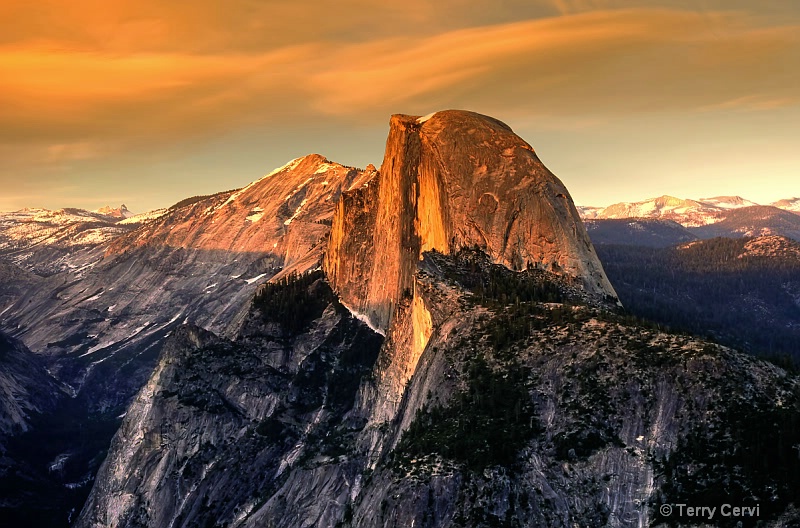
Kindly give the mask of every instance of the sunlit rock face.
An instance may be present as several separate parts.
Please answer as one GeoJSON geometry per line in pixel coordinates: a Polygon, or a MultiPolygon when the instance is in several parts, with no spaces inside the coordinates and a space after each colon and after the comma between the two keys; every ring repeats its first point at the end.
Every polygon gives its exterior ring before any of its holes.
{"type": "Polygon", "coordinates": [[[520,138],[505,124],[492,118],[471,112],[450,110],[423,117],[394,115],[391,119],[384,160],[379,173],[363,185],[346,193],[334,216],[333,231],[325,263],[329,279],[345,302],[368,317],[374,326],[384,332],[388,329],[395,306],[405,292],[413,292],[413,278],[421,252],[433,250],[448,254],[465,247],[479,247],[496,262],[516,270],[534,267],[581,278],[588,293],[617,297],[597,257],[567,189],[540,161],[529,144],[520,138]]]}
{"type": "Polygon", "coordinates": [[[107,256],[113,256],[141,246],[154,246],[206,251],[222,251],[233,260],[242,255],[275,255],[281,268],[292,268],[315,249],[317,265],[323,248],[322,242],[329,230],[333,212],[343,190],[348,188],[362,173],[357,169],[330,162],[321,155],[312,154],[293,160],[240,190],[220,194],[196,200],[187,215],[186,207],[175,208],[127,236],[115,240],[107,249],[107,256]]]}
{"type": "Polygon", "coordinates": [[[377,391],[371,406],[372,421],[392,420],[401,396],[431,336],[431,316],[415,278],[422,254],[430,250],[449,255],[463,248],[480,248],[496,262],[514,270],[537,268],[579,278],[588,294],[616,298],[566,188],[539,160],[532,148],[505,124],[493,118],[470,112],[449,110],[423,117],[395,115],[391,118],[384,159],[379,172],[369,167],[342,197],[333,216],[332,230],[324,260],[325,275],[343,302],[387,338],[376,373],[377,391]]]}

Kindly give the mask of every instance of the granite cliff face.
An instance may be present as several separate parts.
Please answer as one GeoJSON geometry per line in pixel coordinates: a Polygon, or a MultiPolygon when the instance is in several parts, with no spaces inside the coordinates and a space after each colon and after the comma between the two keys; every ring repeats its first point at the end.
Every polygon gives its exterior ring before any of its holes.
{"type": "Polygon", "coordinates": [[[422,252],[433,250],[449,254],[464,248],[478,247],[497,262],[517,271],[531,267],[579,277],[587,291],[602,296],[617,297],[603,270],[567,189],[540,161],[529,144],[520,138],[504,123],[477,113],[449,110],[423,117],[395,115],[391,118],[385,156],[379,175],[353,191],[338,206],[325,263],[327,276],[343,301],[367,316],[372,324],[382,332],[388,330],[394,308],[404,292],[412,290],[414,274],[422,252]]]}
{"type": "Polygon", "coordinates": [[[500,121],[476,113],[451,110],[423,116],[392,115],[381,172],[367,171],[357,185],[345,193],[336,210],[324,263],[327,278],[343,302],[389,339],[379,359],[382,366],[371,410],[376,421],[392,419],[401,396],[432,333],[431,310],[417,292],[416,275],[422,255],[429,250],[451,255],[463,248],[479,248],[495,262],[514,270],[539,269],[578,279],[586,293],[601,299],[616,300],[616,295],[603,270],[566,188],[539,160],[530,146],[500,121]]]}
{"type": "Polygon", "coordinates": [[[5,454],[5,439],[16,433],[24,432],[29,429],[31,415],[45,412],[54,408],[56,402],[62,394],[62,389],[47,371],[42,360],[25,347],[22,343],[0,332],[0,360],[4,368],[0,371],[0,454],[5,454]]]}

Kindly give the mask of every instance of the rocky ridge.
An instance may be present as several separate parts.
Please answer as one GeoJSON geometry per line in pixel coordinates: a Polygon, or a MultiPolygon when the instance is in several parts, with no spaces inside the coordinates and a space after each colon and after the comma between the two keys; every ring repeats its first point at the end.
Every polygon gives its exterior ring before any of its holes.
{"type": "MultiPolygon", "coordinates": [[[[243,189],[188,199],[156,214],[107,221],[104,228],[117,234],[85,246],[61,246],[61,239],[52,235],[68,230],[57,223],[66,215],[30,211],[5,217],[10,230],[24,229],[29,224],[35,237],[25,248],[15,247],[1,255],[15,262],[0,262],[0,296],[0,327],[38,354],[69,395],[61,407],[37,421],[38,440],[63,450],[55,456],[71,454],[69,475],[75,474],[85,490],[99,464],[98,454],[113,433],[133,396],[149,378],[165,339],[183,323],[194,323],[221,333],[241,320],[259,285],[275,277],[318,267],[338,195],[359,179],[362,171],[330,162],[317,154],[296,159],[243,189]],[[56,252],[63,255],[63,265],[45,270],[38,266],[56,252]],[[83,432],[99,426],[100,444],[82,439],[83,432]],[[50,428],[59,428],[59,443],[47,440],[50,428]],[[17,260],[22,250],[33,257],[17,260]]],[[[52,504],[60,503],[57,493],[72,493],[53,477],[36,452],[24,452],[39,472],[28,479],[46,492],[52,504]]],[[[77,219],[101,220],[97,213],[69,213],[77,219]]],[[[20,489],[20,482],[0,482],[14,493],[20,489]]],[[[38,505],[45,499],[31,495],[27,500],[38,505]]],[[[41,522],[53,524],[53,518],[41,522]]]]}
{"type": "Polygon", "coordinates": [[[0,332],[0,359],[4,367],[0,373],[0,456],[5,454],[5,438],[29,430],[31,415],[45,412],[54,408],[56,402],[62,394],[62,389],[47,371],[42,360],[25,347],[22,343],[0,332]]]}
{"type": "Polygon", "coordinates": [[[695,228],[693,232],[701,238],[709,238],[722,236],[727,237],[755,237],[769,235],[785,236],[800,241],[800,215],[771,206],[754,206],[732,210],[717,223],[695,228]]]}

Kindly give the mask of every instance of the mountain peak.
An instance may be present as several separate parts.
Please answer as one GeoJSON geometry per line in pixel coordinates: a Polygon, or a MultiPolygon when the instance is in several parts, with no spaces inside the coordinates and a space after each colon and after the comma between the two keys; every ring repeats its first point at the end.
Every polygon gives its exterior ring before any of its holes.
{"type": "Polygon", "coordinates": [[[748,207],[758,205],[756,203],[736,195],[734,196],[719,196],[707,198],[700,198],[700,201],[704,203],[725,209],[733,209],[743,207],[748,207]]]}
{"type": "Polygon", "coordinates": [[[670,195],[663,195],[659,197],[652,200],[657,203],[668,205],[680,205],[688,202],[692,202],[692,200],[684,199],[680,198],[670,195]]]}
{"type": "Polygon", "coordinates": [[[498,128],[513,133],[512,129],[506,124],[498,119],[471,111],[461,110],[443,110],[430,113],[424,116],[420,116],[401,114],[395,114],[391,116],[390,123],[390,127],[431,127],[429,126],[439,127],[456,126],[456,127],[468,125],[475,126],[488,126],[494,128],[498,128]]]}
{"type": "Polygon", "coordinates": [[[98,209],[92,212],[115,218],[124,219],[134,216],[128,209],[125,204],[121,204],[120,206],[115,208],[107,205],[98,209]]]}
{"type": "Polygon", "coordinates": [[[335,217],[325,266],[331,282],[347,303],[368,316],[376,328],[387,331],[396,304],[406,292],[413,291],[417,264],[424,252],[434,250],[448,255],[465,248],[480,247],[494,262],[515,270],[538,268],[578,278],[589,293],[616,296],[598,260],[566,187],[541,163],[530,145],[514,133],[508,125],[491,117],[463,110],[446,110],[423,116],[396,114],[391,117],[385,155],[379,174],[368,185],[354,189],[344,197],[335,217]]]}
{"type": "Polygon", "coordinates": [[[791,212],[800,213],[800,198],[796,197],[791,197],[793,198],[779,200],[771,204],[772,206],[780,208],[791,212]]]}

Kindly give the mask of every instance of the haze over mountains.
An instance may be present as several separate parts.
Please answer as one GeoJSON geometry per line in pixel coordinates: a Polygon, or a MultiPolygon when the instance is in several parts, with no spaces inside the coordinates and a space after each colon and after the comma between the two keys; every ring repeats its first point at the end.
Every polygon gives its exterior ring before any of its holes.
{"type": "MultiPolygon", "coordinates": [[[[730,211],[737,209],[745,209],[761,205],[739,196],[720,196],[711,198],[687,199],[665,195],[658,197],[635,202],[622,202],[613,204],[606,207],[582,206],[577,207],[583,219],[656,218],[675,221],[687,227],[696,227],[715,223],[724,219],[730,211]]],[[[774,202],[765,206],[793,212],[800,212],[800,198],[789,198],[774,202]]]]}
{"type": "Polygon", "coordinates": [[[770,205],[763,206],[737,196],[724,196],[699,200],[677,198],[666,196],[631,203],[621,202],[604,208],[592,207],[577,207],[594,241],[604,243],[615,243],[663,247],[695,239],[705,239],[722,236],[727,237],[749,237],[771,235],[778,235],[800,240],[800,199],[796,198],[781,200],[770,205]]]}
{"type": "MultiPolygon", "coordinates": [[[[16,525],[135,526],[507,526],[640,526],[661,520],[657,506],[696,497],[761,504],[764,520],[780,527],[797,520],[800,466],[792,447],[800,442],[798,377],[772,364],[697,337],[675,334],[619,310],[616,285],[608,276],[565,185],[542,164],[532,147],[501,121],[470,112],[446,111],[424,116],[393,115],[381,168],[354,169],[314,154],[295,159],[242,189],[188,198],[169,208],[126,218],[128,209],[25,211],[4,215],[0,224],[0,327],[2,331],[1,406],[12,419],[0,422],[0,520],[16,525]]],[[[791,229],[794,213],[722,197],[696,204],[667,199],[616,208],[621,212],[656,210],[686,217],[687,226],[670,219],[610,220],[655,239],[688,236],[685,254],[705,256],[693,230],[718,226],[740,235],[763,229],[740,211],[765,209],[791,229]]],[[[775,235],[737,240],[723,247],[750,271],[768,261],[793,277],[798,245],[775,235]]],[[[629,292],[641,287],[621,282],[629,292]]]]}

